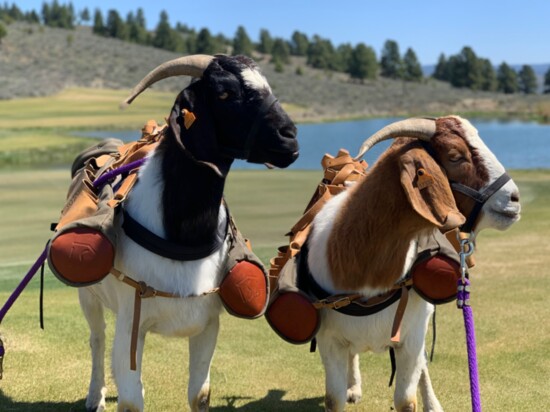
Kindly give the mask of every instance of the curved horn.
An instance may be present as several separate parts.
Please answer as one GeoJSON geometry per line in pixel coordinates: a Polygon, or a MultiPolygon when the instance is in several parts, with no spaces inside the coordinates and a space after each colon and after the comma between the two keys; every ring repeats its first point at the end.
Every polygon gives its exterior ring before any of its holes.
{"type": "Polygon", "coordinates": [[[382,141],[398,137],[415,137],[422,140],[429,141],[436,131],[436,126],[435,119],[419,118],[412,118],[400,121],[391,124],[383,128],[365,140],[360,149],[358,154],[353,160],[360,160],[369,149],[376,144],[382,141]]]}
{"type": "Polygon", "coordinates": [[[123,105],[128,105],[141,93],[153,84],[158,81],[169,77],[186,75],[194,77],[201,77],[204,71],[214,57],[206,55],[199,55],[201,54],[182,57],[168,61],[160,65],[147,74],[134,88],[129,96],[124,100],[123,105]]]}

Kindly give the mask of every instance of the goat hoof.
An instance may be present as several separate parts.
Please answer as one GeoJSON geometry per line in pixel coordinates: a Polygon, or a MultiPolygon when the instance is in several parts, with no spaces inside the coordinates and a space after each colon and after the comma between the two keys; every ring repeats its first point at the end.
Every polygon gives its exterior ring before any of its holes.
{"type": "Polygon", "coordinates": [[[403,406],[399,408],[398,409],[399,412],[416,412],[416,404],[414,403],[410,403],[410,404],[403,406]]]}
{"type": "Polygon", "coordinates": [[[352,387],[347,390],[347,403],[354,404],[358,403],[361,399],[362,397],[361,388],[357,387],[352,387]]]}

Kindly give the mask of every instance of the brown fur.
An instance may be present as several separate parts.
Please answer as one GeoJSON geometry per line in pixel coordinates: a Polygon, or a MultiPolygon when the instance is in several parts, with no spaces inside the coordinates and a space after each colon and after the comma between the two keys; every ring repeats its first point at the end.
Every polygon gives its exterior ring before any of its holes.
{"type": "Polygon", "coordinates": [[[411,240],[420,232],[438,226],[443,226],[447,217],[453,213],[458,214],[444,171],[421,147],[415,139],[398,139],[381,157],[362,181],[350,190],[349,196],[335,220],[332,234],[328,242],[328,259],[335,286],[345,290],[356,290],[366,286],[374,288],[391,288],[402,274],[406,256],[411,240]],[[411,190],[416,190],[421,205],[410,203],[411,196],[403,186],[403,179],[408,177],[412,165],[415,169],[424,168],[433,178],[433,184],[419,191],[417,177],[413,174],[410,178],[411,190]]]}

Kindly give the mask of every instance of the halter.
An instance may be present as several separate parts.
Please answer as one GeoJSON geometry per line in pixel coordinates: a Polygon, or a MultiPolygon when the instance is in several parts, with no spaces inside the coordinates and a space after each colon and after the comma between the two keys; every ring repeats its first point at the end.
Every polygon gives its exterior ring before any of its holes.
{"type": "Polygon", "coordinates": [[[482,208],[489,198],[494,194],[512,178],[505,172],[491,184],[483,190],[476,190],[468,186],[455,182],[450,182],[452,190],[460,193],[474,200],[475,204],[470,213],[468,214],[466,222],[461,227],[461,231],[468,233],[472,231],[482,208]]]}
{"type": "MultiPolygon", "coordinates": [[[[449,181],[452,190],[458,192],[475,201],[475,205],[474,206],[468,215],[465,223],[460,228],[461,232],[469,233],[473,231],[474,227],[482,208],[491,196],[507,183],[512,178],[505,172],[487,187],[482,190],[476,190],[461,183],[449,181]]],[[[441,164],[437,157],[435,152],[431,145],[427,141],[420,140],[420,143],[426,152],[439,164],[441,164]]]]}

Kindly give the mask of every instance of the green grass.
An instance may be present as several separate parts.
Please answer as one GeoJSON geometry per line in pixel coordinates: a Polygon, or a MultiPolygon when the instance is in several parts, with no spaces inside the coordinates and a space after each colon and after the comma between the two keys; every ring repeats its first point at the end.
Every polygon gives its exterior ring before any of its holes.
{"type": "MultiPolygon", "coordinates": [[[[549,247],[550,223],[550,172],[541,171],[511,172],[522,192],[523,219],[507,232],[486,231],[478,237],[477,267],[472,270],[472,303],[475,316],[483,407],[488,411],[512,411],[543,410],[550,396],[550,337],[547,324],[550,313],[547,297],[550,290],[549,247]]],[[[38,279],[34,279],[10,311],[0,327],[7,349],[4,380],[0,381],[0,410],[28,412],[57,411],[83,411],[90,366],[85,322],[79,310],[76,290],[62,285],[47,270],[45,294],[45,331],[38,328],[38,279]]],[[[307,346],[293,346],[279,339],[263,319],[247,321],[224,314],[212,370],[212,410],[218,412],[241,411],[320,411],[324,392],[324,375],[318,353],[310,354],[307,346]]],[[[68,182],[68,170],[36,170],[0,173],[0,302],[4,302],[42,249],[49,236],[49,223],[57,219],[68,182]]],[[[256,251],[265,262],[274,254],[277,246],[285,241],[284,234],[300,214],[320,178],[320,173],[289,171],[233,171],[228,182],[227,198],[242,232],[251,238],[256,251]]],[[[461,312],[452,304],[438,307],[438,335],[435,360],[430,369],[435,390],[446,411],[462,412],[470,409],[467,361],[461,312]]],[[[187,348],[185,339],[171,339],[149,334],[146,343],[143,371],[146,409],[155,412],[186,410],[187,348]]],[[[349,411],[390,411],[394,389],[387,386],[390,370],[388,356],[362,355],[363,400],[349,411]]],[[[116,410],[116,388],[109,377],[108,411],[116,410]]],[[[109,315],[108,340],[113,337],[113,317],[109,315]]]]}

